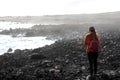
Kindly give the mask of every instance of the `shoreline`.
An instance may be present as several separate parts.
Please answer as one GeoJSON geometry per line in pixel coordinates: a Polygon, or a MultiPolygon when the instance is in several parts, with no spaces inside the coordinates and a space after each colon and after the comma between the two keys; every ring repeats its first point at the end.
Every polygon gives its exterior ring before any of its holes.
{"type": "Polygon", "coordinates": [[[54,43],[56,40],[45,39],[47,38],[42,36],[34,37],[13,37],[10,35],[0,35],[1,39],[0,37],[0,49],[1,55],[5,53],[7,53],[7,51],[10,52],[11,53],[12,52],[13,53],[15,49],[22,49],[20,50],[28,49],[32,49],[45,46],[45,45],[49,45],[54,43]],[[13,49],[11,50],[9,51],[9,49],[13,49]]]}
{"type": "MultiPolygon", "coordinates": [[[[16,50],[15,53],[9,54],[5,54],[0,56],[0,60],[4,62],[0,62],[1,66],[0,65],[0,70],[1,76],[5,76],[5,78],[8,78],[12,79],[14,78],[27,80],[28,79],[38,80],[41,79],[48,79],[55,78],[55,74],[57,75],[57,80],[61,79],[64,80],[76,80],[76,78],[79,79],[85,80],[86,76],[89,74],[88,69],[88,65],[87,56],[85,50],[85,46],[82,39],[77,38],[75,39],[69,39],[56,41],[54,44],[47,46],[41,47],[43,48],[38,48],[31,50],[27,49],[23,50],[16,50]],[[57,71],[58,72],[54,74],[51,73],[52,70],[53,72],[53,73],[57,71]],[[9,70],[13,70],[9,72],[8,72],[9,70]],[[10,73],[8,74],[5,73],[10,73]]],[[[119,42],[120,37],[117,36],[111,37],[112,36],[115,34],[110,32],[106,32],[110,35],[104,34],[105,35],[101,35],[101,50],[99,54],[98,65],[99,63],[98,72],[98,78],[100,78],[100,80],[111,80],[120,79],[120,73],[119,68],[120,66],[119,64],[120,56],[119,54],[120,50],[116,47],[120,46],[120,43],[116,43],[117,41],[119,42]],[[116,54],[110,51],[112,51],[113,50],[116,54]],[[109,46],[113,46],[114,47],[109,47],[109,46]]]]}

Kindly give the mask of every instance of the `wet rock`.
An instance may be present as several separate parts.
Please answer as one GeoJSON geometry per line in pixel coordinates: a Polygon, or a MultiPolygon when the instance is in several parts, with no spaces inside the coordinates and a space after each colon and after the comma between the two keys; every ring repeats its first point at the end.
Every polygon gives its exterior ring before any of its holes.
{"type": "Polygon", "coordinates": [[[9,53],[13,51],[12,48],[9,48],[7,51],[7,53],[9,53]]]}
{"type": "Polygon", "coordinates": [[[53,65],[52,61],[50,60],[44,60],[41,62],[41,66],[46,67],[52,67],[53,65]]]}
{"type": "Polygon", "coordinates": [[[56,66],[55,68],[48,70],[54,74],[54,76],[56,76],[60,74],[60,68],[59,70],[56,66]]]}
{"type": "Polygon", "coordinates": [[[42,59],[47,58],[45,56],[37,53],[33,53],[31,56],[30,54],[30,58],[33,59],[42,59]]]}
{"type": "Polygon", "coordinates": [[[22,50],[18,49],[17,48],[14,52],[14,53],[18,53],[18,54],[22,52],[22,50]]]}
{"type": "Polygon", "coordinates": [[[120,80],[120,75],[119,71],[113,70],[106,70],[102,72],[107,75],[108,75],[110,79],[119,78],[120,80]]]}

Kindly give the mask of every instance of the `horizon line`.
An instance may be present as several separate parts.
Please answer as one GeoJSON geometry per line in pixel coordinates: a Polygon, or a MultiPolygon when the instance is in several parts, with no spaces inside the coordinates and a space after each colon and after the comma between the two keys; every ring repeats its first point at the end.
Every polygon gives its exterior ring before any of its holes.
{"type": "Polygon", "coordinates": [[[68,13],[64,14],[52,14],[40,15],[12,15],[0,16],[1,17],[24,17],[37,16],[35,17],[40,16],[56,16],[69,15],[87,15],[98,14],[111,13],[120,12],[120,11],[110,11],[108,12],[102,12],[90,13],[74,13],[66,14],[68,13]]]}

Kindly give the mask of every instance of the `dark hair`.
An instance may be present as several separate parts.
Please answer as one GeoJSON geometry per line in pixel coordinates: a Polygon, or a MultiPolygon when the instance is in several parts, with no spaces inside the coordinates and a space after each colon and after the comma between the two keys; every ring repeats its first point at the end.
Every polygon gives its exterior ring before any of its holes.
{"type": "Polygon", "coordinates": [[[98,39],[94,26],[90,26],[92,27],[89,27],[89,32],[92,32],[90,34],[90,38],[93,39],[99,40],[98,39]]]}
{"type": "Polygon", "coordinates": [[[95,29],[92,25],[89,29],[90,32],[95,32],[95,29]]]}

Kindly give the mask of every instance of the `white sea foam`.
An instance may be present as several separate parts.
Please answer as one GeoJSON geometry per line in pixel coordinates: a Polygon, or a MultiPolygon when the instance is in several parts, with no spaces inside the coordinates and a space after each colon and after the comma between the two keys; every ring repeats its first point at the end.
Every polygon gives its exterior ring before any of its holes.
{"type": "Polygon", "coordinates": [[[14,38],[10,36],[12,35],[0,35],[0,55],[6,52],[7,52],[8,49],[11,48],[14,50],[17,49],[22,49],[20,50],[25,49],[32,49],[45,46],[45,45],[49,45],[54,43],[56,41],[54,40],[47,40],[46,37],[16,37],[14,38]]]}
{"type": "MultiPolygon", "coordinates": [[[[45,46],[45,45],[49,45],[54,43],[56,41],[54,40],[47,40],[46,37],[14,37],[14,38],[10,36],[12,35],[0,35],[0,55],[6,52],[8,52],[6,51],[10,48],[12,48],[14,52],[15,49],[32,49],[45,46]]],[[[35,25],[37,24],[24,23],[10,22],[0,22],[0,31],[5,30],[9,30],[11,27],[11,29],[20,28],[30,28],[34,25],[35,25]]]]}

